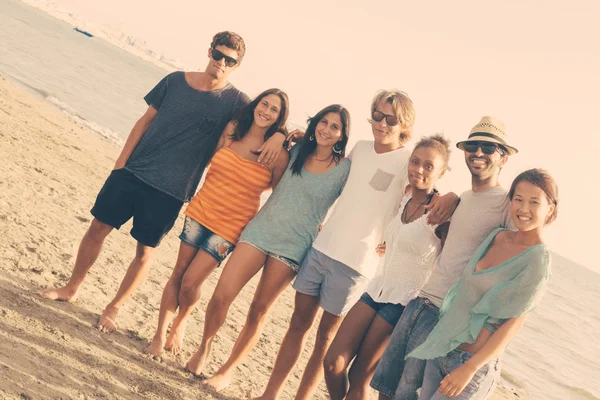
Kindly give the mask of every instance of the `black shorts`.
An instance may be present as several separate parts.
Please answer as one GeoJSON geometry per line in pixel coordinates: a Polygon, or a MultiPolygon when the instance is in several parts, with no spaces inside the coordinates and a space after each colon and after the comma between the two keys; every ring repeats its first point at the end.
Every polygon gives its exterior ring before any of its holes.
{"type": "Polygon", "coordinates": [[[100,191],[91,212],[96,219],[117,229],[123,224],[133,217],[133,227],[130,233],[141,244],[152,247],[158,246],[163,238],[172,228],[177,218],[183,202],[150,186],[142,181],[129,171],[125,169],[119,169],[111,172],[104,185],[100,191]]]}

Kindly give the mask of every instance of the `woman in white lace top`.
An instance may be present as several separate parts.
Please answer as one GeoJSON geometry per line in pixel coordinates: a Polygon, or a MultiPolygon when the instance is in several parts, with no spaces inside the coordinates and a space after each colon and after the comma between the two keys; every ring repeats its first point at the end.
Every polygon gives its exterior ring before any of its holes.
{"type": "Polygon", "coordinates": [[[325,375],[328,389],[332,399],[368,399],[369,383],[394,327],[407,303],[418,296],[421,289],[431,274],[435,260],[443,245],[436,234],[436,226],[428,225],[426,219],[427,205],[436,192],[434,188],[437,181],[446,171],[450,154],[449,143],[441,134],[429,137],[424,137],[417,143],[408,163],[408,179],[410,183],[410,193],[403,198],[397,213],[387,227],[384,237],[385,243],[377,247],[380,255],[386,254],[380,263],[378,271],[360,300],[350,311],[343,322],[325,358],[325,375]],[[355,358],[352,368],[347,372],[349,364],[355,358]]]}

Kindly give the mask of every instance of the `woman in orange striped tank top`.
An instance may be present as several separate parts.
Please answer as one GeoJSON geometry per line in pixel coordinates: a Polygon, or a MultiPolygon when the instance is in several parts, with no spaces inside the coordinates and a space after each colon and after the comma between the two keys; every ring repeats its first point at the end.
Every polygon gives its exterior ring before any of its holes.
{"type": "Polygon", "coordinates": [[[267,166],[258,162],[258,151],[269,137],[278,132],[286,133],[285,124],[288,116],[289,104],[287,94],[277,89],[269,89],[261,94],[252,102],[240,110],[223,131],[202,186],[188,206],[183,230],[180,236],[181,243],[177,260],[173,273],[166,285],[162,296],[157,330],[150,345],[145,349],[145,353],[160,357],[164,348],[178,354],[182,347],[186,323],[200,297],[201,285],[234,248],[243,229],[258,211],[262,192],[277,185],[287,167],[290,155],[284,150],[273,163],[267,166]],[[168,325],[173,320],[173,325],[167,338],[168,325]],[[178,308],[177,318],[172,319],[178,308]]]}

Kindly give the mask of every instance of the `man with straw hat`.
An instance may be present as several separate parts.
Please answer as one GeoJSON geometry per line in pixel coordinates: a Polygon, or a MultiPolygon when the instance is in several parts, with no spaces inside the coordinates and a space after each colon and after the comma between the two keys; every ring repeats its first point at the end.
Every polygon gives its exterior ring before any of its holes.
{"type": "Polygon", "coordinates": [[[392,334],[387,347],[377,367],[371,386],[380,392],[383,397],[407,400],[418,399],[417,391],[422,384],[426,361],[404,357],[424,342],[438,320],[442,300],[453,284],[457,281],[476,249],[493,230],[500,226],[512,226],[510,215],[510,204],[506,201],[507,191],[499,185],[498,178],[501,169],[508,160],[509,156],[517,153],[517,149],[509,145],[505,126],[500,120],[485,115],[471,130],[467,140],[457,143],[457,147],[464,151],[465,161],[472,175],[472,187],[460,196],[460,203],[452,217],[450,226],[446,225],[447,238],[430,279],[421,292],[420,296],[408,303],[392,334]]]}

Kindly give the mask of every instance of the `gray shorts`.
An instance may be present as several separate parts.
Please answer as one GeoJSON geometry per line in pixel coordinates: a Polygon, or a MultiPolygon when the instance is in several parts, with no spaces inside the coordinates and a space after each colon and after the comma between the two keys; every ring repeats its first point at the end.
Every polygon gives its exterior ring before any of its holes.
{"type": "Polygon", "coordinates": [[[338,316],[344,316],[360,298],[368,283],[368,279],[355,270],[340,262],[331,258],[315,249],[311,248],[304,260],[293,285],[297,292],[320,298],[320,305],[326,312],[338,316]]]}

